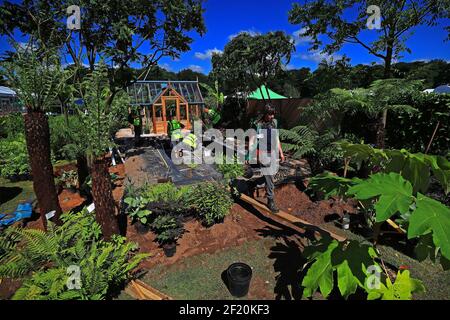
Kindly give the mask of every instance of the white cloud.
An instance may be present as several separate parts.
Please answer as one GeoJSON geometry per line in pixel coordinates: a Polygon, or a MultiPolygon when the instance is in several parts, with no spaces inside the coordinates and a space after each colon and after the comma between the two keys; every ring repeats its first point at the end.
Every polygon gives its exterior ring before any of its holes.
{"type": "Polygon", "coordinates": [[[312,51],[312,52],[304,54],[297,55],[298,58],[309,61],[313,61],[317,63],[322,62],[320,61],[325,60],[328,62],[339,60],[343,57],[342,56],[338,54],[329,55],[329,54],[321,52],[322,51],[312,51]]]}
{"type": "Polygon", "coordinates": [[[191,69],[193,71],[202,73],[203,72],[203,68],[201,66],[197,65],[190,65],[189,64],[188,69],[191,69]]]}
{"type": "Polygon", "coordinates": [[[295,46],[303,44],[306,44],[312,41],[312,37],[308,36],[304,36],[304,34],[307,30],[307,28],[301,28],[301,29],[294,32],[293,33],[293,37],[295,46]]]}
{"type": "Polygon", "coordinates": [[[234,34],[229,35],[228,38],[230,41],[237,36],[244,33],[249,34],[251,36],[255,36],[260,34],[262,34],[254,29],[249,29],[247,30],[242,30],[234,34]]]}
{"type": "Polygon", "coordinates": [[[201,60],[206,60],[211,59],[211,58],[214,52],[215,53],[222,54],[220,53],[224,52],[216,48],[212,49],[209,49],[204,52],[205,53],[200,52],[196,52],[195,55],[195,57],[201,60]]]}
{"type": "Polygon", "coordinates": [[[283,68],[285,70],[293,70],[298,68],[292,64],[286,64],[288,65],[284,65],[283,68]]]}
{"type": "Polygon", "coordinates": [[[162,63],[158,65],[160,66],[158,67],[160,67],[166,70],[167,71],[173,71],[173,68],[167,63],[162,63]]]}

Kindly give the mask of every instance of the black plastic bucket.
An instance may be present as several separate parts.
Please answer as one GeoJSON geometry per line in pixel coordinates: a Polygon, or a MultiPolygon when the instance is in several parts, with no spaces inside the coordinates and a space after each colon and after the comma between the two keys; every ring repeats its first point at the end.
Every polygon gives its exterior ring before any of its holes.
{"type": "Polygon", "coordinates": [[[238,262],[232,264],[228,267],[227,272],[228,288],[231,294],[235,297],[242,297],[248,295],[249,287],[252,275],[252,269],[245,263],[238,262]]]}

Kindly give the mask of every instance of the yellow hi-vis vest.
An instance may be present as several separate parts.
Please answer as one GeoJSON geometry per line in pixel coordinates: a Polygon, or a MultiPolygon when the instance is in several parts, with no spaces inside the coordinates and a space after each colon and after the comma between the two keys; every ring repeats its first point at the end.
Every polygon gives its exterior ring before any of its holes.
{"type": "Polygon", "coordinates": [[[183,136],[181,132],[181,129],[178,129],[174,130],[171,134],[171,138],[172,140],[176,140],[183,139],[183,136]]]}
{"type": "Polygon", "coordinates": [[[194,149],[198,148],[197,147],[197,138],[194,134],[190,133],[183,139],[183,143],[189,146],[194,149]]]}

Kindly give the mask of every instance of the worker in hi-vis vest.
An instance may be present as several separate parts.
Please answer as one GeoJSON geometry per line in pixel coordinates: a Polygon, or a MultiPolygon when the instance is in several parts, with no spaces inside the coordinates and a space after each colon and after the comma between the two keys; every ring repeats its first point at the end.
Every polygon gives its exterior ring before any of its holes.
{"type": "Polygon", "coordinates": [[[172,148],[176,145],[181,141],[182,141],[183,137],[181,130],[183,126],[177,119],[173,119],[173,115],[169,115],[168,118],[167,127],[167,131],[168,135],[171,140],[171,144],[172,148]]]}
{"type": "Polygon", "coordinates": [[[142,132],[142,121],[141,117],[140,112],[139,110],[132,110],[130,114],[128,119],[129,123],[133,125],[134,131],[134,143],[135,147],[139,147],[141,142],[140,140],[142,132]]]}
{"type": "Polygon", "coordinates": [[[184,137],[182,141],[182,148],[192,152],[198,147],[198,140],[194,133],[189,133],[188,135],[184,137]]]}
{"type": "Polygon", "coordinates": [[[204,108],[204,112],[208,115],[209,121],[212,127],[213,127],[218,124],[221,119],[221,116],[219,111],[212,108],[204,108]]]}

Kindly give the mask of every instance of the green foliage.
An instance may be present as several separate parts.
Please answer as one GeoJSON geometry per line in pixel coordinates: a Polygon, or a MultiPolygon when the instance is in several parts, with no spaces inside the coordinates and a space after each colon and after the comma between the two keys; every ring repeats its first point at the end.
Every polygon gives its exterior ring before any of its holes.
{"type": "Polygon", "coordinates": [[[0,117],[0,137],[6,138],[9,137],[14,137],[19,134],[24,134],[24,121],[23,117],[21,113],[11,113],[0,117]]]}
{"type": "MultiPolygon", "coordinates": [[[[4,73],[7,77],[12,87],[16,89],[17,95],[22,104],[30,111],[44,111],[49,109],[53,105],[66,82],[73,76],[73,71],[69,69],[62,70],[59,57],[56,50],[26,50],[20,49],[16,44],[16,51],[13,58],[8,61],[4,61],[1,66],[4,73]]],[[[29,48],[34,44],[28,43],[29,48]]]]}
{"type": "Polygon", "coordinates": [[[9,244],[0,256],[0,277],[17,278],[24,279],[23,285],[15,294],[13,299],[36,299],[40,300],[49,299],[104,299],[110,296],[113,290],[119,286],[130,277],[130,273],[148,254],[132,254],[138,247],[133,243],[126,242],[125,237],[115,236],[109,243],[101,239],[101,233],[99,225],[95,221],[94,215],[84,210],[78,213],[70,213],[62,215],[63,225],[59,227],[50,223],[48,232],[32,229],[9,228],[5,234],[0,237],[9,244]],[[80,267],[81,289],[69,289],[67,285],[69,278],[68,270],[69,266],[76,266],[80,267]]]}
{"type": "Polygon", "coordinates": [[[317,244],[307,247],[304,252],[308,260],[307,264],[309,267],[302,282],[304,289],[303,293],[305,297],[310,297],[319,289],[322,294],[326,299],[333,289],[336,280],[339,291],[344,298],[355,293],[358,287],[364,289],[367,276],[366,272],[368,267],[374,265],[378,265],[374,259],[377,256],[375,250],[369,245],[361,244],[357,241],[350,241],[345,243],[332,240],[327,238],[320,240],[317,244]]]}
{"type": "Polygon", "coordinates": [[[19,134],[15,136],[5,139],[0,139],[0,176],[2,177],[11,178],[18,175],[29,174],[30,170],[27,151],[25,138],[23,134],[19,134]]]}
{"type": "Polygon", "coordinates": [[[206,90],[207,92],[207,97],[205,98],[205,102],[206,106],[212,107],[213,106],[216,108],[224,104],[224,96],[223,92],[219,92],[219,87],[217,79],[214,84],[214,88],[205,83],[200,83],[200,86],[206,90]]]}
{"type": "Polygon", "coordinates": [[[83,136],[85,129],[78,116],[68,116],[68,118],[62,115],[54,116],[49,118],[50,136],[50,145],[53,156],[57,159],[75,160],[77,157],[85,154],[86,145],[84,143],[84,136],[83,136]]]}
{"type": "Polygon", "coordinates": [[[84,102],[83,107],[87,111],[79,109],[79,117],[82,128],[82,142],[86,149],[85,152],[90,157],[102,156],[108,148],[114,146],[112,139],[114,133],[117,128],[117,123],[120,122],[126,109],[124,108],[123,99],[119,97],[126,95],[123,91],[116,92],[111,91],[108,79],[108,70],[104,62],[101,62],[94,71],[86,76],[79,91],[84,92],[83,100],[84,102]]]}
{"type": "Polygon", "coordinates": [[[398,3],[386,0],[381,0],[374,3],[370,1],[361,1],[357,2],[344,0],[328,1],[314,0],[307,3],[294,3],[292,8],[289,12],[289,22],[296,25],[304,31],[302,36],[311,38],[311,49],[317,50],[324,45],[323,50],[329,54],[339,51],[345,43],[352,43],[360,46],[376,57],[384,60],[385,64],[384,76],[389,78],[392,59],[400,58],[402,51],[411,52],[406,45],[406,41],[414,28],[421,25],[434,25],[438,19],[446,17],[446,1],[438,1],[424,2],[417,0],[412,0],[400,5],[398,3]],[[373,4],[379,5],[383,17],[381,28],[372,30],[375,36],[372,41],[368,42],[361,39],[361,33],[367,29],[367,8],[373,4]],[[353,10],[354,14],[350,19],[346,14],[349,10],[353,10]],[[324,44],[323,40],[324,36],[331,39],[324,44]]]}
{"type": "Polygon", "coordinates": [[[410,182],[405,180],[399,175],[394,173],[388,174],[378,174],[372,175],[368,180],[361,180],[347,190],[347,194],[352,195],[359,200],[364,200],[378,198],[378,200],[375,205],[376,215],[376,221],[378,222],[385,221],[397,212],[402,213],[408,212],[413,201],[412,194],[412,186],[410,182]]]}
{"type": "MultiPolygon", "coordinates": [[[[412,114],[394,114],[390,115],[391,118],[390,123],[387,127],[387,142],[391,148],[404,148],[416,152],[422,152],[426,149],[436,127],[439,122],[435,136],[429,150],[430,153],[444,156],[450,151],[450,138],[448,134],[450,130],[450,94],[430,94],[419,92],[412,95],[412,106],[419,111],[412,114]]],[[[436,86],[427,86],[427,88],[433,88],[436,86]]]]}
{"type": "Polygon", "coordinates": [[[203,182],[192,187],[187,197],[187,201],[189,205],[193,206],[199,216],[207,226],[209,226],[224,219],[224,218],[228,213],[231,208],[233,201],[229,192],[224,186],[216,182],[203,182]]]}
{"type": "Polygon", "coordinates": [[[318,136],[318,133],[312,130],[306,126],[297,126],[289,130],[283,129],[279,129],[280,140],[282,141],[282,148],[284,152],[292,153],[294,158],[301,158],[305,155],[309,153],[315,152],[315,143],[318,136]]]}
{"type": "Polygon", "coordinates": [[[189,192],[190,188],[189,186],[176,187],[173,183],[160,183],[142,187],[140,190],[128,191],[124,201],[127,205],[125,212],[131,217],[133,221],[139,221],[143,224],[151,223],[150,218],[155,218],[160,214],[180,214],[189,210],[188,206],[186,203],[186,198],[189,192]]]}
{"type": "Polygon", "coordinates": [[[218,171],[223,174],[224,178],[227,179],[234,179],[244,174],[244,167],[242,163],[239,163],[239,159],[235,156],[234,155],[232,159],[229,159],[224,155],[222,163],[217,164],[218,171]]]}
{"type": "Polygon", "coordinates": [[[441,249],[441,252],[444,257],[450,260],[450,209],[434,199],[429,198],[419,193],[415,203],[416,208],[412,214],[409,221],[408,234],[409,239],[432,233],[433,237],[433,242],[436,247],[441,249]]]}
{"type": "Polygon", "coordinates": [[[142,196],[132,197],[134,196],[129,196],[124,199],[124,201],[127,206],[125,212],[129,215],[133,222],[138,221],[144,225],[148,223],[148,217],[150,216],[151,212],[150,210],[146,209],[148,203],[148,199],[142,196]]]}
{"type": "Polygon", "coordinates": [[[219,80],[233,92],[250,92],[264,84],[267,84],[270,79],[273,79],[282,72],[284,62],[288,63],[295,48],[291,38],[281,31],[278,31],[265,34],[252,35],[244,32],[235,37],[226,45],[222,54],[213,54],[212,61],[212,77],[219,80]]]}
{"type": "Polygon", "coordinates": [[[68,189],[75,188],[75,190],[78,186],[78,176],[76,171],[75,170],[71,170],[69,171],[63,171],[60,176],[55,179],[55,183],[57,184],[61,184],[64,189],[68,189]]]}
{"type": "Polygon", "coordinates": [[[369,289],[367,299],[370,300],[380,299],[383,300],[412,300],[412,293],[417,293],[424,292],[425,288],[420,280],[415,279],[411,278],[408,270],[400,271],[400,269],[393,284],[390,279],[391,278],[386,278],[386,285],[380,283],[380,289],[369,289]]]}
{"type": "Polygon", "coordinates": [[[419,191],[424,192],[428,189],[431,173],[440,182],[446,194],[450,191],[450,162],[444,156],[427,155],[420,153],[411,153],[405,149],[399,150],[384,150],[373,148],[372,146],[363,144],[354,144],[344,141],[337,144],[344,152],[344,157],[351,159],[351,163],[354,163],[359,168],[364,161],[372,168],[376,168],[388,173],[393,172],[401,174],[406,179],[412,183],[415,192],[419,191]]]}
{"type": "Polygon", "coordinates": [[[184,231],[183,225],[177,216],[169,214],[164,214],[157,216],[154,220],[151,225],[152,229],[156,234],[156,240],[161,244],[177,242],[175,241],[180,238],[184,231]]]}
{"type": "Polygon", "coordinates": [[[182,201],[188,192],[190,187],[188,186],[177,187],[172,183],[160,183],[148,186],[142,191],[142,195],[150,202],[162,202],[160,201],[169,202],[175,202],[182,201]]]}
{"type": "Polygon", "coordinates": [[[327,199],[333,196],[337,196],[344,197],[349,187],[355,184],[353,179],[344,178],[330,173],[325,171],[325,173],[317,175],[311,178],[308,185],[308,189],[318,192],[324,195],[325,199],[327,199]]]}

